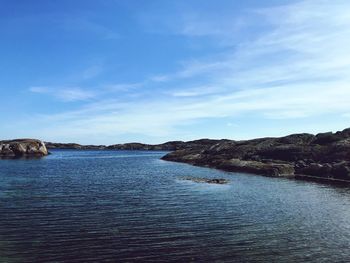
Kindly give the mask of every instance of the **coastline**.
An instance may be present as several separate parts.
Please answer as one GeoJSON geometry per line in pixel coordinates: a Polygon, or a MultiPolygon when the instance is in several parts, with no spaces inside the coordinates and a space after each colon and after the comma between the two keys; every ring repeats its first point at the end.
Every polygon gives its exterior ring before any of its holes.
{"type": "Polygon", "coordinates": [[[229,172],[241,172],[272,177],[282,177],[333,183],[344,185],[350,184],[350,129],[346,129],[335,133],[323,133],[315,135],[309,134],[293,134],[288,136],[276,138],[264,138],[241,141],[221,141],[213,145],[195,149],[184,149],[175,151],[165,155],[162,159],[168,161],[187,163],[192,165],[213,168],[229,172]]]}
{"type": "Polygon", "coordinates": [[[75,143],[60,143],[44,142],[34,139],[23,139],[0,141],[0,158],[32,158],[43,157],[49,154],[49,150],[60,149],[85,150],[101,150],[164,151],[169,152],[162,157],[163,160],[185,163],[193,165],[212,168],[230,172],[240,172],[273,177],[279,177],[294,178],[298,180],[308,180],[341,184],[346,185],[350,184],[350,128],[334,133],[330,132],[314,135],[305,133],[288,135],[284,137],[271,137],[248,140],[238,141],[224,139],[220,140],[202,139],[191,141],[171,141],[161,144],[130,143],[109,145],[82,145],[75,143]]]}

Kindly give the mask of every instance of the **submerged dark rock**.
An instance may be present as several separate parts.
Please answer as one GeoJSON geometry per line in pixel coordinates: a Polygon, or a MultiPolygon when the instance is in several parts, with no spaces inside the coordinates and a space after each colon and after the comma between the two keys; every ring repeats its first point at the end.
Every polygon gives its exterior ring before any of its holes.
{"type": "Polygon", "coordinates": [[[224,140],[218,141],[212,145],[208,144],[193,148],[187,148],[178,150],[165,155],[162,159],[172,161],[188,163],[193,165],[211,167],[233,172],[244,172],[269,176],[276,176],[293,177],[300,174],[309,176],[335,180],[350,181],[350,128],[346,130],[334,133],[324,133],[315,135],[309,134],[295,134],[279,138],[264,138],[242,141],[224,140]]]}
{"type": "Polygon", "coordinates": [[[47,149],[45,145],[42,141],[33,139],[17,139],[15,140],[8,140],[0,141],[0,158],[9,158],[32,157],[40,157],[48,155],[48,153],[47,149]]]}
{"type": "Polygon", "coordinates": [[[219,178],[209,179],[211,178],[201,178],[189,177],[185,177],[180,179],[185,180],[186,180],[199,183],[217,184],[227,184],[229,181],[225,179],[219,178]]]}

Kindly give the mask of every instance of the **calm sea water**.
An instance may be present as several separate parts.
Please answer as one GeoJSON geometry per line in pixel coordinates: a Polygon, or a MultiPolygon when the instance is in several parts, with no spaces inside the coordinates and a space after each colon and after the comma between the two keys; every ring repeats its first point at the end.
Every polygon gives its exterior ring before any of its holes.
{"type": "Polygon", "coordinates": [[[52,155],[39,160],[0,160],[0,262],[138,262],[162,262],[166,261],[181,262],[332,262],[350,262],[350,189],[314,183],[223,172],[159,160],[165,152],[93,151],[54,150],[52,155]],[[178,179],[184,176],[230,179],[229,185],[212,185],[189,182],[178,179]]]}

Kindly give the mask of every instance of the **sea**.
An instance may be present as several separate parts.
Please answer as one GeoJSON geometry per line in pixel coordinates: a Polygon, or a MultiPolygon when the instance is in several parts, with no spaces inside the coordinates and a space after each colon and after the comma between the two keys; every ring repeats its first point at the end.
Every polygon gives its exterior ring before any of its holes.
{"type": "Polygon", "coordinates": [[[281,178],[273,178],[241,173],[232,173],[161,160],[165,152],[141,151],[105,151],[51,150],[52,154],[42,159],[22,159],[0,160],[0,262],[204,262],[350,262],[350,188],[281,178]],[[199,183],[182,179],[186,177],[207,178],[223,178],[229,180],[228,184],[222,185],[199,183]]]}

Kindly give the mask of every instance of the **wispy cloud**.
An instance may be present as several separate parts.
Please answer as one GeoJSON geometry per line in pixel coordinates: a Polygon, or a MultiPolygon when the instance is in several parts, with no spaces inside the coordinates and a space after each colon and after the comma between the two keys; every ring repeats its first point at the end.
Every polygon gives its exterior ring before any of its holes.
{"type": "Polygon", "coordinates": [[[165,82],[169,80],[170,80],[169,75],[155,75],[157,76],[153,76],[149,78],[151,81],[158,82],[165,82]]]}
{"type": "Polygon", "coordinates": [[[85,90],[78,87],[51,87],[38,86],[34,87],[30,87],[30,91],[34,93],[44,94],[52,96],[56,98],[65,102],[81,101],[88,100],[95,97],[95,93],[92,91],[85,90]]]}
{"type": "Polygon", "coordinates": [[[105,84],[93,87],[94,88],[71,87],[51,86],[34,86],[29,88],[30,92],[34,93],[47,95],[55,98],[63,102],[85,101],[89,101],[93,99],[101,100],[109,96],[114,96],[117,94],[121,94],[126,95],[127,93],[131,93],[140,88],[144,86],[144,83],[140,82],[136,83],[123,83],[105,84]]]}
{"type": "Polygon", "coordinates": [[[108,84],[103,87],[102,86],[102,91],[107,92],[105,93],[112,92],[126,92],[128,91],[137,89],[142,87],[145,84],[142,82],[138,82],[134,83],[122,83],[112,84],[108,84]]]}
{"type": "Polygon", "coordinates": [[[209,86],[202,85],[198,86],[195,86],[188,88],[177,89],[177,90],[169,92],[170,95],[176,97],[198,97],[211,95],[215,94],[219,94],[222,90],[218,87],[214,86],[209,86]]]}
{"type": "MultiPolygon", "coordinates": [[[[251,10],[246,18],[225,17],[223,22],[219,17],[215,18],[215,27],[211,22],[206,23],[206,17],[193,17],[184,21],[176,31],[192,37],[196,35],[205,35],[219,42],[233,41],[230,48],[226,48],[205,58],[194,58],[184,63],[178,71],[156,75],[142,83],[142,96],[126,101],[102,97],[95,103],[86,104],[81,110],[48,116],[40,120],[56,124],[42,131],[46,134],[69,137],[74,134],[88,137],[95,135],[113,136],[126,133],[136,133],[159,138],[174,136],[180,133],[181,128],[198,120],[232,117],[248,114],[256,116],[267,121],[271,119],[302,119],[322,116],[328,114],[348,116],[350,109],[350,59],[350,3],[342,1],[302,1],[290,5],[267,9],[251,10]],[[231,37],[230,25],[239,25],[243,23],[264,28],[263,34],[250,32],[250,36],[237,44],[231,37]]],[[[56,95],[53,90],[43,87],[32,87],[31,92],[52,94],[66,101],[75,100],[84,100],[92,98],[95,94],[79,89],[60,89],[56,95]]],[[[119,84],[109,88],[125,92],[141,85],[135,84],[119,84]]]]}

